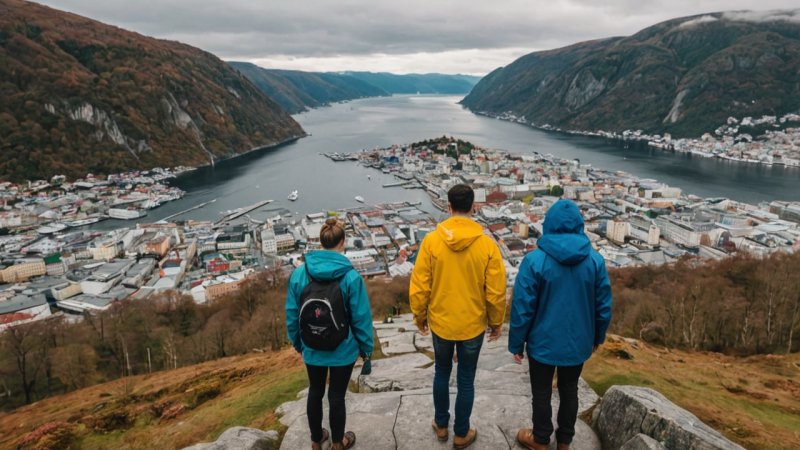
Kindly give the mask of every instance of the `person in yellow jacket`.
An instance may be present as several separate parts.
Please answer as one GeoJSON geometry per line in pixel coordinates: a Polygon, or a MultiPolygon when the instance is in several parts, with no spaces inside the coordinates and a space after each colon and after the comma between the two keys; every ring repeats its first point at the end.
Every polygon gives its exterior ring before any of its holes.
{"type": "Polygon", "coordinates": [[[448,191],[450,218],[439,224],[435,232],[428,234],[422,242],[412,275],[409,292],[410,306],[420,333],[426,335],[431,331],[435,357],[435,371],[433,387],[434,415],[432,426],[439,440],[448,441],[449,414],[449,383],[455,350],[458,361],[453,447],[461,449],[468,447],[477,438],[477,430],[469,427],[474,398],[474,382],[478,358],[486,330],[490,328],[489,341],[499,338],[506,307],[506,278],[504,264],[498,247],[492,238],[485,234],[482,226],[470,218],[474,200],[474,191],[468,185],[458,184],[448,191]]]}

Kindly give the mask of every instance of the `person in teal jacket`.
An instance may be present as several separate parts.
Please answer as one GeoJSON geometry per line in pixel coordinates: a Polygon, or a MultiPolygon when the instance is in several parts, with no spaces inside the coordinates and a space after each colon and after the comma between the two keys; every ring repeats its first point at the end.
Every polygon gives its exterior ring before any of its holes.
{"type": "Polygon", "coordinates": [[[351,448],[355,442],[355,434],[350,431],[345,432],[346,418],[345,395],[355,362],[360,354],[367,363],[373,351],[373,331],[371,310],[364,282],[347,258],[342,254],[345,242],[344,227],[335,219],[328,219],[321,229],[320,238],[323,250],[309,252],[305,256],[305,264],[297,268],[290,277],[285,308],[289,340],[297,351],[302,354],[309,378],[309,391],[307,399],[307,413],[313,449],[320,449],[324,441],[331,437],[333,450],[351,448]],[[350,334],[334,351],[321,351],[304,346],[300,336],[299,321],[299,302],[302,291],[309,282],[309,275],[316,280],[325,281],[340,279],[340,288],[350,320],[350,334]],[[330,381],[328,390],[330,433],[322,427],[323,410],[322,405],[328,373],[330,381]]]}
{"type": "Polygon", "coordinates": [[[524,257],[514,285],[508,347],[518,364],[523,361],[523,351],[527,351],[532,389],[533,417],[533,429],[520,429],[516,439],[525,447],[533,450],[546,449],[553,431],[550,402],[554,372],[558,370],[558,387],[560,399],[556,437],[559,450],[567,450],[573,438],[578,406],[577,397],[577,385],[583,364],[604,340],[610,320],[612,299],[610,283],[603,257],[593,249],[584,231],[584,221],[575,203],[567,200],[559,200],[547,212],[543,227],[543,235],[537,242],[538,248],[524,257]]]}

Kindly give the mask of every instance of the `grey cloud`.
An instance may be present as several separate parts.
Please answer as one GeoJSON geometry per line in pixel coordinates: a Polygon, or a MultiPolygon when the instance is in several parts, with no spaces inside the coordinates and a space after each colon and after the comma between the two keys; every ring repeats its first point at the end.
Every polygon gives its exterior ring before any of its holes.
{"type": "Polygon", "coordinates": [[[514,0],[495,1],[431,0],[273,0],[267,1],[245,0],[141,0],[134,2],[123,0],[43,0],[43,3],[156,37],[178,40],[208,50],[223,58],[266,59],[282,56],[301,58],[337,57],[360,57],[378,54],[400,55],[422,53],[443,53],[479,49],[525,48],[544,49],[566,45],[582,40],[630,34],[655,23],[675,17],[725,10],[790,8],[797,0],[728,1],[664,0],[514,0]]]}

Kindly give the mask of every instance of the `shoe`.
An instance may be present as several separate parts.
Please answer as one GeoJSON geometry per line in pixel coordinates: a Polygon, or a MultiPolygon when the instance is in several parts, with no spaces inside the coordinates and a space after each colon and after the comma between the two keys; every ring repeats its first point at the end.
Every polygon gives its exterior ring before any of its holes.
{"type": "Polygon", "coordinates": [[[337,443],[333,443],[330,450],[344,450],[352,448],[356,442],[356,438],[355,434],[351,431],[346,431],[342,440],[342,441],[337,443]]]}
{"type": "Polygon", "coordinates": [[[321,440],[317,442],[312,441],[312,450],[321,450],[322,448],[322,444],[329,439],[329,433],[327,429],[323,428],[322,431],[322,435],[323,435],[321,440]]]}
{"type": "Polygon", "coordinates": [[[438,440],[441,442],[446,442],[448,439],[448,427],[439,427],[436,423],[434,419],[431,424],[433,429],[434,430],[438,440]]]}
{"type": "Polygon", "coordinates": [[[570,444],[560,443],[558,443],[557,446],[557,450],[570,450],[570,444]]]}
{"type": "Polygon", "coordinates": [[[477,437],[477,430],[473,428],[470,428],[466,436],[461,436],[455,435],[453,442],[453,448],[459,449],[463,449],[469,447],[473,443],[474,443],[477,437]]]}
{"type": "Polygon", "coordinates": [[[517,442],[525,448],[531,450],[548,450],[549,445],[545,444],[541,444],[535,441],[533,435],[533,430],[529,428],[523,428],[518,431],[516,438],[517,442]]]}

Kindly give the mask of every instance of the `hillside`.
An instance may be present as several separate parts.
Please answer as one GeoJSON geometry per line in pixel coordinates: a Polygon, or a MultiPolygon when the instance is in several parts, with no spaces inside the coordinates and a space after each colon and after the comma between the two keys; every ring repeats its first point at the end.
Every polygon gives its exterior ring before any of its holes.
{"type": "MultiPolygon", "coordinates": [[[[14,448],[23,441],[28,442],[25,449],[49,442],[40,448],[59,448],[54,442],[71,442],[74,448],[178,449],[196,442],[213,440],[228,427],[238,425],[285,431],[274,410],[277,406],[296,397],[296,393],[306,386],[306,378],[300,358],[290,349],[275,353],[255,353],[107,383],[51,398],[0,415],[0,448],[14,448]]],[[[654,388],[733,440],[749,448],[798,448],[800,439],[791,431],[799,426],[800,386],[796,381],[800,368],[800,355],[738,358],[712,353],[670,350],[612,336],[606,346],[587,363],[583,376],[601,395],[612,384],[631,384],[654,388]]]]}
{"type": "Polygon", "coordinates": [[[547,124],[566,129],[619,131],[638,128],[650,133],[670,133],[674,136],[689,137],[712,131],[726,122],[727,117],[778,115],[800,111],[800,10],[762,13],[733,12],[718,13],[674,19],[645,29],[631,36],[585,42],[554,50],[531,53],[487,75],[462,102],[470,110],[495,114],[511,112],[537,125],[547,124]]]}
{"type": "Polygon", "coordinates": [[[61,174],[78,178],[88,172],[105,173],[158,166],[203,165],[260,147],[271,145],[304,135],[300,126],[284,111],[237,72],[213,55],[180,43],[154,39],[75,15],[20,0],[0,0],[0,113],[0,150],[5,156],[0,163],[0,180],[17,180],[61,174]]]}
{"type": "Polygon", "coordinates": [[[250,63],[240,62],[228,62],[233,67],[239,71],[262,91],[288,111],[294,113],[336,102],[361,98],[385,96],[396,94],[466,94],[478,82],[479,77],[462,75],[426,74],[415,74],[399,75],[387,73],[357,72],[308,72],[289,70],[265,69],[250,63]]]}

